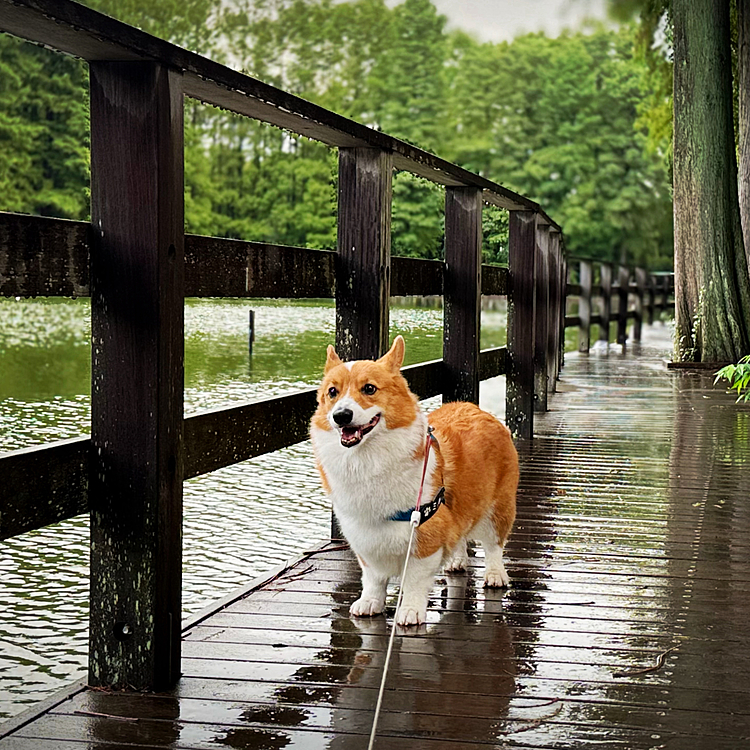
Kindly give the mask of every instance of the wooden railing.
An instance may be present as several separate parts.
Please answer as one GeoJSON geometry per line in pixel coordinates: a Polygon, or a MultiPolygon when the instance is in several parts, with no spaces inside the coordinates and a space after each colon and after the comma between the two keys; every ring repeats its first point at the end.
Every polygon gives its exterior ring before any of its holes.
{"type": "Polygon", "coordinates": [[[379,357],[387,347],[389,298],[396,295],[442,294],[444,302],[443,359],[403,369],[419,398],[442,394],[445,400],[477,400],[480,379],[507,375],[507,421],[517,438],[532,438],[534,409],[543,409],[560,370],[564,340],[567,267],[560,229],[535,202],[435,156],[67,0],[0,0],[0,29],[89,61],[91,89],[91,224],[13,214],[0,214],[0,293],[6,296],[91,296],[92,327],[91,436],[13,452],[0,457],[0,538],[6,538],[86,512],[91,513],[90,685],[162,689],[174,684],[180,672],[182,480],[305,440],[315,401],[314,389],[183,417],[184,297],[335,297],[337,349],[344,359],[379,357]],[[339,149],[337,253],[184,235],[182,111],[186,95],[312,138],[339,149]],[[391,180],[394,169],[409,171],[446,187],[445,262],[390,257],[391,180]],[[509,269],[481,265],[481,214],[483,202],[509,210],[509,269]],[[478,349],[481,294],[508,296],[508,346],[484,351],[478,349]]]}
{"type": "Polygon", "coordinates": [[[578,298],[578,315],[565,317],[565,327],[579,327],[578,352],[588,352],[591,345],[591,326],[599,325],[599,340],[609,342],[611,323],[617,324],[615,341],[620,344],[626,343],[628,321],[633,319],[633,339],[640,342],[643,323],[653,323],[657,315],[664,311],[673,309],[674,276],[672,272],[651,273],[647,269],[581,258],[568,258],[570,271],[577,271],[577,283],[566,282],[568,298],[578,298]],[[599,299],[600,313],[593,314],[593,299],[599,299]],[[613,276],[616,268],[617,276],[613,276]]]}

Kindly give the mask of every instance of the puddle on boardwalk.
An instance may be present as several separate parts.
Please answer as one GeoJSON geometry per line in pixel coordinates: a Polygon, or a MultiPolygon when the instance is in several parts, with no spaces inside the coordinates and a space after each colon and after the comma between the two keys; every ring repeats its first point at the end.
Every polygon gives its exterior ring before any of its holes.
{"type": "MultiPolygon", "coordinates": [[[[313,466],[308,442],[185,482],[184,559],[183,603],[187,615],[326,537],[330,525],[329,508],[313,466]]],[[[87,657],[88,563],[88,518],[81,517],[0,543],[0,719],[15,714],[84,674],[87,657]]],[[[326,345],[334,339],[335,315],[329,301],[188,300],[185,310],[185,414],[235,403],[258,400],[316,384],[323,367],[326,345]],[[248,309],[256,310],[256,334],[253,357],[248,356],[248,309]]],[[[89,433],[90,324],[88,300],[0,300],[0,453],[89,433]]],[[[407,364],[441,357],[442,310],[411,307],[391,310],[392,336],[401,332],[407,340],[407,364]]],[[[504,315],[497,311],[483,314],[483,348],[505,344],[504,315]]]]}

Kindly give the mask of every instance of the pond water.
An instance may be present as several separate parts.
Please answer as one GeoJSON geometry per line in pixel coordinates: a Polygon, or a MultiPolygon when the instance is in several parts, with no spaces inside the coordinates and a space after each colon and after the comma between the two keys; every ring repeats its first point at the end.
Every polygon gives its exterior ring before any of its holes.
{"type": "MultiPolygon", "coordinates": [[[[304,443],[185,482],[183,605],[186,616],[323,539],[329,534],[330,511],[314,467],[309,443],[304,443]]],[[[88,517],[80,517],[0,543],[0,720],[17,713],[85,674],[87,655],[88,576],[88,517]]],[[[266,398],[316,384],[322,372],[326,345],[334,341],[335,315],[330,301],[204,300],[185,301],[185,413],[266,398]],[[256,336],[252,358],[248,353],[248,310],[255,309],[256,336]]],[[[0,453],[89,433],[90,325],[88,300],[1,300],[0,305],[0,453]]],[[[400,332],[407,341],[406,365],[442,356],[442,309],[397,306],[391,310],[391,338],[400,332]]],[[[505,344],[505,313],[490,310],[482,315],[482,348],[505,344]]],[[[440,401],[433,399],[426,406],[433,407],[440,401]]]]}

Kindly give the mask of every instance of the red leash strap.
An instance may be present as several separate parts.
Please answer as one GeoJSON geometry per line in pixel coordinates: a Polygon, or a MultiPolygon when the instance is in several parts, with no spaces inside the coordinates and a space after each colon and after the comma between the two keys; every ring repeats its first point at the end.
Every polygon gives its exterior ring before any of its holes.
{"type": "Polygon", "coordinates": [[[420,510],[426,473],[430,451],[432,443],[435,439],[432,434],[433,430],[432,426],[428,426],[428,431],[425,448],[425,455],[420,486],[415,510],[418,512],[420,510]]]}

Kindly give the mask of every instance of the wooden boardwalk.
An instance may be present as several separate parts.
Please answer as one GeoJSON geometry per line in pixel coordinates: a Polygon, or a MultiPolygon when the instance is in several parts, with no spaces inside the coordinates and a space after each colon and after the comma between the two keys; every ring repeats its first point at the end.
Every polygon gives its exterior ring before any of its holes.
{"type": "MultiPolygon", "coordinates": [[[[711,375],[666,371],[667,339],[656,327],[641,348],[568,357],[550,412],[538,418],[536,440],[521,448],[522,468],[518,519],[507,554],[513,586],[506,594],[481,590],[481,559],[474,557],[470,574],[445,576],[435,584],[427,627],[397,638],[376,748],[462,750],[476,747],[750,749],[750,410],[711,384],[711,375]]],[[[0,741],[1,750],[64,750],[132,748],[366,748],[387,637],[384,618],[353,622],[346,612],[358,589],[358,570],[349,552],[335,548],[314,556],[190,628],[185,635],[182,680],[171,694],[142,696],[79,690],[0,741]]]]}

